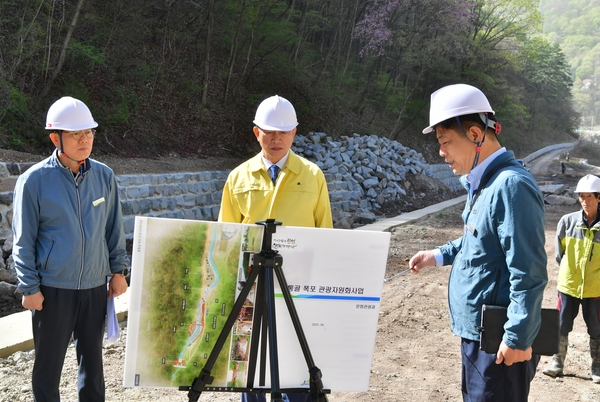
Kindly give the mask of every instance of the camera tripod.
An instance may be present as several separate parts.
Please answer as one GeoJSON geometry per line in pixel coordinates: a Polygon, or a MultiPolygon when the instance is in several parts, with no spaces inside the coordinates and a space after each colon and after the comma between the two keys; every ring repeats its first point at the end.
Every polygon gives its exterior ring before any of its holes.
{"type": "Polygon", "coordinates": [[[256,223],[265,227],[262,244],[261,251],[254,254],[252,269],[216,342],[206,363],[199,376],[195,378],[191,386],[180,386],[179,391],[188,391],[189,402],[197,402],[201,394],[214,379],[211,375],[211,371],[225,343],[249,293],[258,277],[255,301],[254,321],[253,328],[261,331],[260,342],[255,340],[259,336],[253,336],[250,348],[249,362],[254,362],[248,368],[248,382],[245,388],[239,388],[227,389],[238,392],[271,393],[271,402],[283,402],[282,391],[286,393],[310,393],[312,402],[327,402],[326,394],[331,391],[323,389],[322,376],[320,369],[315,365],[286,281],[282,270],[283,258],[276,250],[272,250],[272,234],[276,232],[276,227],[282,223],[268,218],[266,221],[256,223]],[[289,388],[284,390],[280,389],[275,306],[274,281],[274,273],[277,278],[309,371],[310,384],[309,389],[303,388],[289,388]],[[270,376],[271,385],[270,390],[266,388],[256,388],[253,383],[256,371],[256,359],[260,345],[261,359],[261,365],[259,375],[259,384],[264,385],[266,370],[267,339],[268,343],[270,376]]]}

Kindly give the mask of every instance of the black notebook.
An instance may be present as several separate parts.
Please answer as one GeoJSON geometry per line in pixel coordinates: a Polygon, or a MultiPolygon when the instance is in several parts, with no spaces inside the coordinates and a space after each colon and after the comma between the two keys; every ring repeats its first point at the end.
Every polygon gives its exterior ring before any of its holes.
{"type": "MultiPolygon", "coordinates": [[[[481,325],[478,329],[481,335],[480,342],[480,349],[488,353],[493,354],[497,353],[504,334],[504,325],[507,321],[507,307],[491,305],[483,305],[481,325]]],[[[559,310],[555,309],[541,309],[542,321],[540,329],[533,343],[532,348],[533,354],[550,356],[558,353],[559,345],[559,310]]]]}

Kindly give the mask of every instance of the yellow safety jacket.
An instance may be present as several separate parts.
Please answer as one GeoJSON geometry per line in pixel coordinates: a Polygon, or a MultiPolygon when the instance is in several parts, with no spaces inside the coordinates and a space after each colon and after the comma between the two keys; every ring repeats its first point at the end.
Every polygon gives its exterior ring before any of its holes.
{"type": "Polygon", "coordinates": [[[317,165],[295,154],[290,149],[288,160],[279,174],[276,185],[270,179],[260,153],[237,167],[230,173],[223,189],[221,206],[218,220],[222,222],[247,223],[254,223],[268,219],[274,219],[286,226],[333,228],[330,203],[326,180],[323,173],[317,165]]]}
{"type": "Polygon", "coordinates": [[[558,277],[557,289],[562,293],[579,299],[600,297],[600,222],[596,222],[592,227],[588,228],[583,219],[583,210],[563,216],[559,222],[557,228],[555,257],[560,266],[558,277]]]}

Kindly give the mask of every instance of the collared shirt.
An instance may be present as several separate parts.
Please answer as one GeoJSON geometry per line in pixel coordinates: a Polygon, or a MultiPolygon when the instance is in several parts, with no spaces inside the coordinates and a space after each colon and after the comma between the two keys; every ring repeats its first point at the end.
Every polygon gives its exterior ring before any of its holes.
{"type": "Polygon", "coordinates": [[[271,162],[267,159],[265,158],[264,154],[261,154],[262,160],[267,170],[267,172],[272,165],[276,165],[282,170],[286,163],[288,159],[289,155],[289,151],[288,151],[285,156],[276,163],[275,164],[271,162]]]}
{"type": "Polygon", "coordinates": [[[494,160],[500,155],[505,152],[507,148],[503,147],[498,150],[482,161],[465,176],[466,180],[470,185],[469,192],[469,199],[471,199],[474,193],[478,188],[484,173],[487,168],[491,163],[494,160]]]}
{"type": "Polygon", "coordinates": [[[481,312],[483,304],[507,307],[508,320],[504,327],[503,341],[510,348],[524,350],[531,346],[540,326],[540,313],[544,289],[548,279],[544,229],[544,199],[534,178],[516,163],[513,152],[508,151],[498,155],[486,169],[484,174],[506,164],[506,168],[498,170],[488,183],[478,189],[479,197],[474,205],[466,204],[462,215],[466,230],[461,237],[440,247],[444,265],[452,265],[448,286],[448,301],[452,330],[458,336],[475,341],[481,339],[477,328],[481,323],[481,312]]]}
{"type": "Polygon", "coordinates": [[[57,150],[50,157],[34,165],[19,177],[15,186],[13,208],[13,233],[14,237],[13,256],[19,282],[19,291],[25,295],[38,293],[40,285],[64,289],[91,289],[106,283],[106,277],[112,273],[122,271],[129,266],[117,181],[112,170],[102,163],[88,158],[86,162],[88,169],[84,180],[80,177],[75,181],[71,169],[63,166],[58,157],[57,150]]]}
{"type": "MultiPolygon", "coordinates": [[[[493,153],[488,157],[482,161],[466,175],[464,176],[467,183],[469,184],[468,189],[468,203],[472,200],[474,193],[478,188],[484,173],[488,166],[499,156],[507,151],[505,147],[501,147],[501,148],[493,153]]],[[[436,262],[436,266],[443,266],[443,257],[439,249],[434,249],[434,254],[436,262]]]]}
{"type": "Polygon", "coordinates": [[[592,225],[586,225],[584,211],[580,210],[563,216],[557,226],[555,242],[555,254],[556,260],[560,267],[557,282],[557,288],[559,292],[579,299],[600,297],[600,251],[600,225],[596,219],[592,225]]]}

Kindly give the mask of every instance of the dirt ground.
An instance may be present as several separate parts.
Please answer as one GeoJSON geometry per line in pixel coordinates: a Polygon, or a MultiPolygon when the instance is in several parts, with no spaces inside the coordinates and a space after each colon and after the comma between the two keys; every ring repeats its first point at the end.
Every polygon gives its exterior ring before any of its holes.
{"type": "MultiPolygon", "coordinates": [[[[343,402],[352,401],[461,401],[460,384],[460,339],[451,333],[447,307],[447,283],[450,267],[425,268],[418,274],[407,273],[385,282],[375,347],[369,390],[365,393],[334,393],[328,396],[329,401],[343,402]]],[[[600,385],[593,384],[591,380],[588,340],[583,320],[578,318],[571,336],[564,377],[555,379],[542,375],[541,371],[550,357],[542,357],[530,394],[530,401],[600,401],[600,385]]],[[[386,274],[389,278],[407,268],[408,260],[415,252],[442,244],[461,235],[463,226],[460,217],[462,205],[458,205],[393,229],[386,274]]],[[[107,401],[188,401],[186,393],[175,390],[127,389],[121,386],[124,360],[126,331],[123,327],[125,333],[117,343],[106,346],[104,355],[107,392],[107,401]]],[[[32,400],[30,380],[32,361],[32,352],[22,352],[0,361],[0,401],[28,401],[32,400]]],[[[578,205],[566,206],[547,205],[545,226],[549,281],[545,292],[543,307],[556,308],[556,281],[558,267],[554,259],[554,240],[556,225],[561,216],[578,209],[578,205]]],[[[539,183],[564,183],[573,190],[578,179],[588,171],[598,173],[595,168],[587,168],[570,164],[566,175],[560,175],[558,163],[554,163],[546,176],[536,177],[539,183]]],[[[76,362],[74,350],[70,347],[63,373],[61,388],[63,401],[76,401],[76,362]]],[[[239,394],[203,393],[199,401],[239,401],[239,394]]],[[[323,382],[327,385],[327,373],[323,373],[323,382]]]]}

